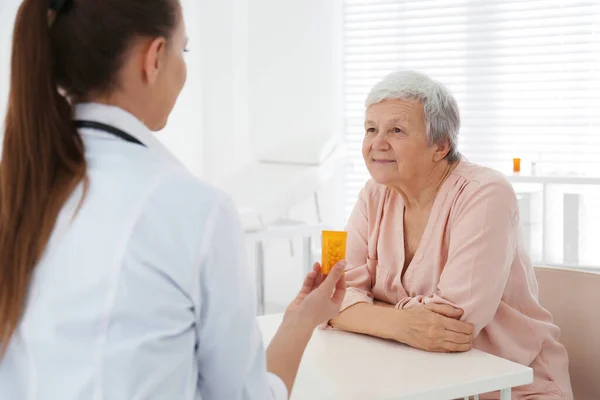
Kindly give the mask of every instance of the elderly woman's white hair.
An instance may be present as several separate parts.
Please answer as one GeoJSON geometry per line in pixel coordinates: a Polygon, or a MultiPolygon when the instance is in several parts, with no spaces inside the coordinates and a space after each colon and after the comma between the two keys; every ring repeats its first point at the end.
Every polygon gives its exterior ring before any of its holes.
{"type": "Polygon", "coordinates": [[[450,145],[450,149],[446,157],[449,162],[457,161],[460,157],[457,147],[458,137],[460,126],[460,116],[457,102],[449,90],[441,83],[432,79],[424,74],[413,71],[398,71],[388,75],[372,88],[366,99],[366,108],[387,99],[418,100],[423,106],[426,125],[426,133],[430,144],[436,144],[448,139],[450,145]]]}

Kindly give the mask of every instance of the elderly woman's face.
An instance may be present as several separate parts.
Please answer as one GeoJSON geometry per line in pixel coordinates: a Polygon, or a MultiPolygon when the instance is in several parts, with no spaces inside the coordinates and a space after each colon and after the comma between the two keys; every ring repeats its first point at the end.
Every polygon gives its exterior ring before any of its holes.
{"type": "Polygon", "coordinates": [[[433,167],[436,146],[430,146],[427,139],[424,111],[420,101],[390,100],[386,100],[368,107],[365,120],[365,135],[363,143],[363,156],[370,174],[375,181],[381,184],[391,186],[400,185],[398,186],[410,185],[413,181],[422,177],[426,177],[433,167]]]}

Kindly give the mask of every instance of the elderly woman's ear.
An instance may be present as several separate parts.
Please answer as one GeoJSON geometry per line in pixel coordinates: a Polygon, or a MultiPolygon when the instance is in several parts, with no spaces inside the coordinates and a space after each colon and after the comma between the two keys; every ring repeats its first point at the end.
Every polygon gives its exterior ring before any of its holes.
{"type": "Polygon", "coordinates": [[[436,150],[434,153],[434,162],[438,162],[444,160],[449,153],[451,148],[450,142],[449,139],[445,138],[435,143],[437,144],[433,144],[436,146],[436,150]]]}

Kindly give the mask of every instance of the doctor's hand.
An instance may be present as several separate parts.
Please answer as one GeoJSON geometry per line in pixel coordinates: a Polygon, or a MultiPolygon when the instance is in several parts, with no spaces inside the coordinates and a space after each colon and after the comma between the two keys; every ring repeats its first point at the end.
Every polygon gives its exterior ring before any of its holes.
{"type": "Polygon", "coordinates": [[[315,263],[313,269],[305,278],[302,288],[285,312],[283,320],[277,332],[271,341],[267,349],[267,369],[282,379],[288,389],[288,393],[291,393],[300,362],[307,345],[316,327],[338,315],[346,291],[344,274],[345,262],[339,262],[330,272],[327,276],[322,275],[320,265],[315,263]]]}
{"type": "Polygon", "coordinates": [[[346,290],[345,278],[343,273],[346,266],[345,261],[339,261],[332,269],[328,275],[321,274],[321,267],[319,263],[315,263],[312,270],[305,278],[302,288],[296,297],[288,307],[284,315],[284,319],[292,318],[303,323],[308,324],[311,328],[315,328],[319,325],[328,321],[338,315],[346,290]]]}

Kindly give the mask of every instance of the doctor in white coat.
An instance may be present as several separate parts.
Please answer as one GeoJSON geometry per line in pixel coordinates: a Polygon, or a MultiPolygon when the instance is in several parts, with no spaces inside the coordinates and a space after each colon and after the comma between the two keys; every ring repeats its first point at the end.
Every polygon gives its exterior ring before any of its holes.
{"type": "Polygon", "coordinates": [[[10,97],[5,124],[0,180],[0,398],[10,400],[186,400],[287,399],[305,347],[315,327],[337,315],[345,290],[342,262],[326,278],[320,275],[318,263],[307,277],[299,295],[288,308],[282,325],[265,354],[255,319],[255,302],[245,261],[242,234],[234,206],[226,195],[194,178],[150,133],[163,127],[186,79],[186,33],[178,0],[24,0],[14,27],[10,97]]]}

